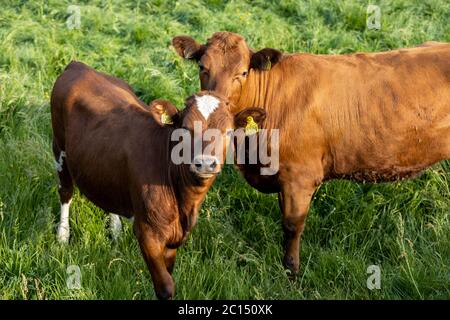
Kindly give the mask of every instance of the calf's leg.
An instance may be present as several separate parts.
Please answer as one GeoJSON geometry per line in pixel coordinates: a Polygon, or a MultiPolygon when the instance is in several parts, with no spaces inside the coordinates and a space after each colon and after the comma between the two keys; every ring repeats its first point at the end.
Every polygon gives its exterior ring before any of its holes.
{"type": "Polygon", "coordinates": [[[285,253],[283,261],[284,266],[292,272],[293,279],[299,270],[299,259],[300,241],[301,235],[304,229],[311,199],[316,187],[313,182],[303,181],[300,183],[291,181],[283,185],[281,194],[279,197],[280,204],[283,216],[282,220],[283,224],[284,238],[284,245],[285,253]]]}
{"type": "Polygon", "coordinates": [[[176,255],[177,249],[171,248],[166,248],[165,253],[165,262],[167,270],[170,274],[172,274],[174,266],[176,255]]]}
{"type": "Polygon", "coordinates": [[[119,215],[114,214],[110,213],[109,215],[110,223],[110,230],[112,238],[115,241],[117,241],[120,235],[122,228],[121,220],[119,215]]]}
{"type": "Polygon", "coordinates": [[[142,254],[149,270],[150,271],[156,296],[160,299],[164,300],[173,298],[175,287],[174,282],[170,274],[167,269],[165,261],[165,256],[166,244],[161,239],[159,235],[154,232],[149,224],[144,221],[142,221],[136,217],[134,221],[134,231],[139,243],[142,254]]]}
{"type": "Polygon", "coordinates": [[[67,243],[69,239],[70,234],[69,217],[69,209],[73,193],[73,181],[66,163],[66,156],[65,152],[58,147],[54,141],[53,146],[53,150],[55,158],[55,164],[59,179],[60,183],[58,189],[59,196],[61,205],[60,220],[57,231],[57,240],[61,243],[67,243]]]}

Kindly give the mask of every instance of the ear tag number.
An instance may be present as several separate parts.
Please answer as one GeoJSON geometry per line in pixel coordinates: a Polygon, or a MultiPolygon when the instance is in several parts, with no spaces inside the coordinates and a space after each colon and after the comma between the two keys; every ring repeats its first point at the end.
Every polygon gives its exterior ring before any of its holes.
{"type": "Polygon", "coordinates": [[[264,65],[264,68],[263,69],[267,71],[271,69],[271,62],[269,57],[267,56],[266,55],[267,60],[264,65]]]}
{"type": "Polygon", "coordinates": [[[164,124],[173,124],[173,122],[171,118],[167,112],[168,111],[164,111],[161,115],[161,123],[164,124]]]}
{"type": "Polygon", "coordinates": [[[246,117],[247,123],[245,127],[245,134],[247,135],[251,135],[257,133],[259,130],[258,125],[254,120],[252,116],[248,116],[247,119],[246,117]]]}

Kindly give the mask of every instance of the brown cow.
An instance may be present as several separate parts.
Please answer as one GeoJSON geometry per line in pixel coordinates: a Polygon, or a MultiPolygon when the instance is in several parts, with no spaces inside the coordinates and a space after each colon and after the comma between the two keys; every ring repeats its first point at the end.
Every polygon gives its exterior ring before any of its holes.
{"type": "Polygon", "coordinates": [[[139,100],[128,85],[121,80],[99,72],[79,62],[71,62],[56,81],[51,95],[51,110],[53,133],[53,148],[60,182],[61,220],[60,229],[68,230],[69,207],[75,182],[82,194],[102,209],[127,217],[134,217],[134,231],[152,277],[154,288],[158,298],[167,299],[174,295],[174,283],[171,275],[173,268],[177,249],[183,242],[196,221],[201,203],[223,164],[217,153],[202,154],[202,150],[213,143],[201,140],[199,154],[191,154],[193,163],[173,164],[172,151],[176,145],[171,136],[177,129],[189,134],[196,122],[204,132],[214,127],[226,139],[226,130],[234,128],[235,121],[252,114],[253,110],[247,110],[234,118],[230,111],[231,105],[219,96],[206,92],[199,93],[186,100],[186,108],[180,112],[167,101],[155,100],[149,107],[139,100]],[[160,120],[164,111],[170,115],[173,124],[166,124],[160,120]]]}
{"type": "Polygon", "coordinates": [[[361,53],[341,55],[283,54],[277,50],[268,48],[255,52],[249,48],[242,36],[228,32],[217,32],[203,46],[188,36],[177,36],[171,42],[180,56],[198,62],[202,89],[214,90],[230,98],[236,107],[232,112],[237,112],[246,107],[261,107],[268,112],[263,128],[279,128],[279,171],[275,177],[263,176],[252,166],[239,166],[247,180],[255,188],[265,192],[278,192],[283,218],[283,227],[285,235],[285,250],[284,263],[295,275],[299,267],[299,244],[312,195],[322,181],[338,178],[372,182],[390,181],[411,177],[435,163],[450,157],[450,44],[429,42],[420,47],[376,53],[361,53]]]}

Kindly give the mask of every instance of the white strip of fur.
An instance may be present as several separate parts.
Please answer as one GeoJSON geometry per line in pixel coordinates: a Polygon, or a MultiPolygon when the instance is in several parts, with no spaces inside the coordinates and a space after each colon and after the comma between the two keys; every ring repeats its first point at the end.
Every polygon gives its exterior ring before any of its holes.
{"type": "Polygon", "coordinates": [[[62,150],[59,156],[59,158],[57,162],[55,162],[56,168],[56,169],[58,172],[62,172],[63,168],[64,157],[66,156],[66,153],[63,151],[62,150]]]}
{"type": "Polygon", "coordinates": [[[71,201],[71,200],[68,201],[70,202],[61,204],[61,210],[60,223],[58,227],[57,234],[57,238],[60,243],[67,243],[69,239],[70,234],[69,217],[69,209],[71,201]]]}
{"type": "Polygon", "coordinates": [[[219,106],[220,102],[216,97],[209,95],[204,95],[202,96],[195,96],[197,107],[200,112],[206,120],[207,120],[210,114],[219,106]]]}
{"type": "Polygon", "coordinates": [[[121,221],[119,215],[114,214],[110,213],[109,218],[110,216],[110,229],[113,239],[114,240],[118,240],[119,237],[122,229],[122,226],[121,221]]]}

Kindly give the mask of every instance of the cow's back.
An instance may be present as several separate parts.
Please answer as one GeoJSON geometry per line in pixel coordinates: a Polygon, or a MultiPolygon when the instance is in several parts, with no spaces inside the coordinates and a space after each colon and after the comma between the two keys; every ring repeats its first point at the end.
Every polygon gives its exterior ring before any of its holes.
{"type": "Polygon", "coordinates": [[[336,156],[335,167],[337,173],[351,174],[351,178],[363,180],[379,180],[383,181],[412,176],[436,162],[450,157],[450,45],[434,45],[429,47],[400,50],[395,52],[353,57],[358,61],[362,60],[359,68],[357,61],[353,72],[348,72],[352,83],[347,89],[347,94],[342,94],[346,88],[342,84],[336,84],[335,95],[329,95],[330,103],[340,101],[343,110],[331,113],[335,118],[327,118],[330,122],[338,120],[329,132],[330,145],[335,146],[332,151],[336,156]],[[345,132],[341,138],[341,132],[345,132]]]}
{"type": "Polygon", "coordinates": [[[388,181],[412,176],[432,164],[450,157],[450,44],[431,44],[421,47],[378,53],[361,53],[346,55],[317,55],[303,54],[286,56],[272,71],[272,82],[277,84],[270,101],[266,101],[269,126],[280,129],[280,167],[288,163],[297,163],[299,168],[321,164],[325,177],[340,177],[370,181],[388,181]]]}

